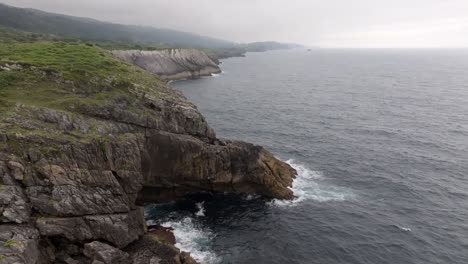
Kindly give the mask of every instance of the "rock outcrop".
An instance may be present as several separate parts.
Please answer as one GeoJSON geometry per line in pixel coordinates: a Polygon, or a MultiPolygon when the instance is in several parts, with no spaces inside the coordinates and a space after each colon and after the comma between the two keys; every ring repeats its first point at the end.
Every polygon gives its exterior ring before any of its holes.
{"type": "Polygon", "coordinates": [[[162,50],[150,51],[126,50],[117,50],[111,51],[112,55],[126,62],[140,67],[149,72],[156,74],[165,80],[177,80],[195,78],[206,76],[210,76],[211,74],[221,72],[217,62],[213,61],[207,54],[200,50],[194,49],[166,49],[162,50]]]}
{"type": "MultiPolygon", "coordinates": [[[[294,196],[289,188],[296,173],[289,165],[277,159],[262,147],[243,142],[219,140],[196,108],[178,91],[153,76],[126,64],[122,71],[129,75],[128,81],[117,81],[110,76],[105,78],[96,86],[96,79],[83,83],[63,80],[58,72],[42,72],[34,68],[27,74],[40,74],[40,80],[27,89],[35,89],[39,84],[49,92],[46,102],[34,103],[35,96],[39,97],[38,92],[32,92],[26,103],[17,101],[19,97],[11,97],[9,103],[0,106],[0,263],[24,263],[28,264],[57,263],[195,263],[188,255],[147,233],[143,210],[139,205],[144,201],[156,202],[166,201],[199,191],[219,191],[257,193],[273,198],[290,199],[294,196]]],[[[9,71],[28,71],[26,64],[23,68],[9,71]]]]}
{"type": "Polygon", "coordinates": [[[223,59],[235,57],[245,57],[245,52],[246,54],[247,50],[239,47],[240,48],[234,48],[218,49],[205,51],[205,52],[217,65],[221,64],[221,59],[223,59]]]}

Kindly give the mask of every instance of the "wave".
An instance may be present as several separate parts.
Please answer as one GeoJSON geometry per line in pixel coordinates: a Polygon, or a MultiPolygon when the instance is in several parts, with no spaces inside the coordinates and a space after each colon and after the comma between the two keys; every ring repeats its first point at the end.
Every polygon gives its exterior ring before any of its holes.
{"type": "Polygon", "coordinates": [[[205,213],[204,202],[198,202],[200,203],[196,203],[196,205],[198,209],[198,211],[194,214],[199,217],[205,216],[205,213]]]}
{"type": "Polygon", "coordinates": [[[292,206],[297,205],[306,200],[312,200],[320,202],[333,201],[344,201],[354,197],[352,191],[346,188],[335,186],[325,183],[321,180],[323,176],[322,172],[311,170],[303,165],[295,163],[293,159],[285,161],[297,171],[297,176],[293,183],[291,190],[292,190],[296,198],[292,201],[278,200],[276,199],[271,202],[273,205],[286,206],[292,206]]]}
{"type": "Polygon", "coordinates": [[[170,221],[160,224],[165,227],[169,227],[173,228],[173,232],[176,239],[176,245],[181,251],[190,252],[191,256],[197,261],[203,264],[215,264],[220,262],[220,258],[209,248],[209,244],[213,236],[212,233],[197,226],[193,219],[189,217],[186,217],[179,221],[170,221]]]}
{"type": "Polygon", "coordinates": [[[407,232],[411,232],[412,231],[411,228],[398,225],[395,225],[397,228],[403,231],[407,232]]]}

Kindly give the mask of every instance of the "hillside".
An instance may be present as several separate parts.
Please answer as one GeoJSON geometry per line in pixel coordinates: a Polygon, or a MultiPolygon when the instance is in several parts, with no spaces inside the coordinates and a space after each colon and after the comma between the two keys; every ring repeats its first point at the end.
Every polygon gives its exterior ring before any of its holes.
{"type": "Polygon", "coordinates": [[[69,16],[45,12],[39,10],[13,7],[8,5],[0,4],[0,26],[7,27],[34,33],[43,33],[56,35],[62,37],[79,39],[87,41],[111,41],[137,43],[150,43],[166,45],[174,47],[213,48],[226,48],[234,46],[235,43],[227,41],[174,30],[142,26],[123,25],[104,22],[92,19],[69,16]]]}

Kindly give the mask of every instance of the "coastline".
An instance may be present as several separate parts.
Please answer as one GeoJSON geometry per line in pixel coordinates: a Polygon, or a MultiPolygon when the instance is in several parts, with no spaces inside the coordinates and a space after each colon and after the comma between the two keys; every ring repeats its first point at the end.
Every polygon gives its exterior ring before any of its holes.
{"type": "MultiPolygon", "coordinates": [[[[277,159],[263,147],[246,142],[219,139],[198,110],[183,94],[152,73],[123,62],[95,47],[77,43],[26,43],[4,46],[4,62],[0,61],[0,70],[18,77],[7,84],[5,98],[9,102],[1,107],[0,134],[0,207],[2,215],[0,229],[0,242],[5,243],[0,252],[3,263],[52,263],[56,261],[71,263],[97,260],[106,263],[145,263],[176,258],[181,263],[195,263],[176,247],[166,245],[148,232],[142,206],[145,202],[160,203],[177,199],[193,193],[215,192],[252,193],[272,198],[293,199],[290,187],[297,172],[289,165],[277,159]],[[55,62],[46,71],[42,65],[43,55],[55,62]],[[81,58],[63,60],[63,54],[81,58]],[[67,70],[75,68],[84,69],[78,74],[67,70]],[[31,90],[35,90],[34,96],[26,96],[31,90]],[[25,75],[31,83],[23,83],[25,75]],[[13,245],[28,245],[19,248],[13,245]],[[23,89],[16,89],[20,84],[23,89]]],[[[194,67],[205,62],[206,54],[184,50],[171,50],[171,56],[165,56],[172,66],[194,67]],[[197,53],[196,62],[185,63],[185,59],[197,53]]]]}

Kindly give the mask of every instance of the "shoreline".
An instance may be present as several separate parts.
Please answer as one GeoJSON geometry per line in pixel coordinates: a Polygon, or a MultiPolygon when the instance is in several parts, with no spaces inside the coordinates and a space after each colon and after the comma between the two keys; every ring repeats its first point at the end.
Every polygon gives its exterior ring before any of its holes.
{"type": "MultiPolygon", "coordinates": [[[[155,203],[176,200],[189,194],[204,192],[224,192],[253,193],[271,198],[292,199],[293,195],[289,187],[297,173],[291,166],[277,159],[263,147],[242,141],[219,139],[195,105],[182,94],[153,73],[123,62],[95,47],[78,43],[52,43],[30,43],[5,46],[5,58],[14,58],[14,63],[3,63],[0,68],[16,77],[3,88],[13,93],[6,93],[5,98],[9,104],[0,109],[5,119],[0,120],[0,201],[3,205],[0,229],[0,242],[5,244],[1,253],[6,262],[51,263],[58,261],[69,263],[103,260],[108,263],[146,263],[153,261],[175,259],[184,264],[196,263],[174,246],[166,246],[148,231],[143,205],[146,200],[155,203]],[[51,71],[40,71],[44,57],[62,62],[63,54],[72,55],[79,58],[58,64],[51,71]],[[44,89],[22,83],[25,76],[43,85],[44,89]],[[69,68],[83,68],[84,72],[72,75],[69,68]],[[34,96],[25,96],[29,89],[34,89],[34,96]],[[15,247],[16,243],[29,246],[24,249],[15,247]],[[30,50],[42,55],[32,57],[30,50]]],[[[196,70],[211,64],[217,73],[222,71],[205,54],[194,50],[172,50],[161,53],[145,53],[150,66],[162,62],[153,60],[160,54],[171,67],[196,70]]],[[[128,51],[128,58],[137,63],[128,51]]]]}

